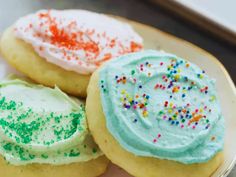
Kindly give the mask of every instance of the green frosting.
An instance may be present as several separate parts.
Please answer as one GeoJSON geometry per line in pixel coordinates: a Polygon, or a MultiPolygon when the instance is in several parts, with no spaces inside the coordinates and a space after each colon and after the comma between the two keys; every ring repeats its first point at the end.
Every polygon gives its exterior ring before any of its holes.
{"type": "Polygon", "coordinates": [[[212,158],[217,152],[221,151],[223,147],[224,129],[224,121],[216,94],[214,81],[207,76],[204,71],[197,66],[185,60],[174,55],[156,51],[144,51],[123,56],[109,62],[99,72],[100,81],[99,83],[102,105],[106,120],[107,127],[109,131],[116,139],[124,149],[138,156],[155,157],[162,159],[172,160],[187,164],[205,162],[212,158]]]}
{"type": "Polygon", "coordinates": [[[69,98],[69,97],[57,88],[53,89],[29,83],[18,79],[8,80],[0,82],[0,152],[9,163],[16,165],[21,165],[33,163],[46,163],[56,165],[87,161],[96,158],[102,154],[93,140],[87,129],[87,125],[84,106],[84,103],[76,99],[69,98]]]}

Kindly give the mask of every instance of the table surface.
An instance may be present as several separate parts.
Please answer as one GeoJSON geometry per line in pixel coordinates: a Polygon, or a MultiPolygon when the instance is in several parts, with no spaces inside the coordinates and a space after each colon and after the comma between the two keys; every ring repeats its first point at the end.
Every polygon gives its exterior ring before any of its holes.
{"type": "MultiPolygon", "coordinates": [[[[235,84],[236,82],[236,46],[230,44],[203,30],[198,27],[179,18],[174,14],[163,9],[147,1],[141,0],[98,0],[100,1],[92,0],[22,0],[0,0],[0,33],[7,27],[13,23],[17,19],[22,16],[35,11],[39,9],[47,8],[64,9],[77,8],[90,10],[94,11],[122,16],[143,23],[147,24],[186,40],[204,49],[218,58],[228,71],[235,84]]],[[[236,167],[235,167],[228,177],[236,177],[236,167]]]]}

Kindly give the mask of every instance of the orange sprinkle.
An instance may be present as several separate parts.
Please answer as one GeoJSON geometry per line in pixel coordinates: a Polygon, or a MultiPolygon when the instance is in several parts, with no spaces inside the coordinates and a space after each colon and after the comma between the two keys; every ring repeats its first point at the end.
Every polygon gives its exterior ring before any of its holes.
{"type": "Polygon", "coordinates": [[[190,123],[194,122],[198,122],[203,116],[202,115],[199,115],[195,116],[189,121],[190,123]]]}
{"type": "Polygon", "coordinates": [[[175,93],[179,91],[179,89],[176,85],[172,90],[173,93],[175,93]]]}
{"type": "Polygon", "coordinates": [[[71,57],[69,56],[67,56],[67,60],[71,60],[71,57]]]}
{"type": "Polygon", "coordinates": [[[141,45],[137,43],[132,41],[130,45],[131,51],[131,52],[135,52],[141,50],[143,48],[142,45],[141,45]]]}
{"type": "Polygon", "coordinates": [[[111,53],[106,53],[103,58],[104,59],[102,59],[99,61],[98,61],[94,63],[98,66],[102,64],[100,63],[102,63],[110,59],[111,59],[112,56],[111,53]]]}
{"type": "Polygon", "coordinates": [[[141,109],[144,108],[144,104],[140,104],[139,106],[141,109]]]}
{"type": "Polygon", "coordinates": [[[115,41],[116,43],[115,39],[112,39],[109,46],[112,48],[115,46],[115,41]]]}
{"type": "Polygon", "coordinates": [[[40,51],[43,51],[44,48],[41,46],[39,48],[40,51]]]}

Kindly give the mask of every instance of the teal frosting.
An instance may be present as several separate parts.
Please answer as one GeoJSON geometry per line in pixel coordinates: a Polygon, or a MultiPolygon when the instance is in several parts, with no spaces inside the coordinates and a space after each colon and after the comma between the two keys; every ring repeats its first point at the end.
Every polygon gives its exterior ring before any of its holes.
{"type": "Polygon", "coordinates": [[[106,120],[106,125],[109,131],[124,149],[138,156],[153,157],[177,161],[186,164],[207,162],[210,159],[223,148],[224,128],[224,121],[216,94],[215,82],[206,75],[204,71],[197,66],[185,60],[174,55],[157,51],[149,50],[123,56],[109,62],[99,71],[99,83],[102,105],[106,120]]]}

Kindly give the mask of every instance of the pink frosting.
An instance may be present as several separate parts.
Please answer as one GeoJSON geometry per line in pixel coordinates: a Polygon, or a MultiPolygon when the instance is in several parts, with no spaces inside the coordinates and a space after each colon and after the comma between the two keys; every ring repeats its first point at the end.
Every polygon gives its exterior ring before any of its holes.
{"type": "Polygon", "coordinates": [[[41,57],[54,64],[66,70],[74,71],[80,74],[89,74],[106,61],[124,54],[138,51],[143,48],[142,42],[142,38],[133,30],[131,26],[104,15],[82,10],[65,10],[61,11],[55,10],[42,10],[36,13],[26,16],[18,20],[15,26],[15,36],[32,45],[34,49],[41,57]]]}

